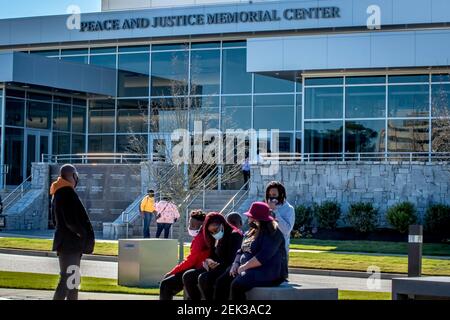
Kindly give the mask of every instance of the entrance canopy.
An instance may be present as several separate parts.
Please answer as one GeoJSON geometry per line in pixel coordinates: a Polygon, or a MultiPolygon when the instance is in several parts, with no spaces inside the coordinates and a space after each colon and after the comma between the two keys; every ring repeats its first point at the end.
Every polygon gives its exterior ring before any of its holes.
{"type": "Polygon", "coordinates": [[[97,95],[112,96],[116,96],[116,70],[108,68],[90,65],[71,62],[67,62],[52,58],[48,58],[37,55],[29,54],[18,52],[5,52],[0,54],[0,82],[11,82],[58,89],[97,95]]]}

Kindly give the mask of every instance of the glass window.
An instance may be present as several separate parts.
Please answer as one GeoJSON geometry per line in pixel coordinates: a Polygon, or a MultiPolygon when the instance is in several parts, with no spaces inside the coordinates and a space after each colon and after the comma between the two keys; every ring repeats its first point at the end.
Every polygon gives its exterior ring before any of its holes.
{"type": "Polygon", "coordinates": [[[450,119],[446,118],[441,118],[432,120],[432,152],[450,152],[450,119]]]}
{"type": "Polygon", "coordinates": [[[346,146],[345,148],[346,152],[356,153],[369,152],[384,152],[385,138],[385,120],[371,120],[367,121],[347,121],[345,131],[346,139],[346,146]]]}
{"type": "Polygon", "coordinates": [[[294,130],[294,95],[266,95],[262,96],[254,96],[254,129],[269,129],[290,130],[294,130]]]}
{"type": "Polygon", "coordinates": [[[114,100],[92,100],[89,110],[89,133],[110,133],[114,132],[115,106],[114,100]]]}
{"type": "Polygon", "coordinates": [[[292,133],[285,133],[281,132],[280,134],[279,132],[278,150],[281,153],[289,153],[293,152],[293,142],[294,142],[292,133]]]}
{"type": "Polygon", "coordinates": [[[429,146],[429,120],[412,120],[408,119],[406,120],[392,120],[388,121],[388,152],[428,152],[429,146]]]}
{"type": "Polygon", "coordinates": [[[302,136],[301,132],[297,132],[296,134],[295,147],[295,152],[297,153],[301,153],[302,151],[302,136]]]}
{"type": "Polygon", "coordinates": [[[99,47],[97,48],[91,48],[90,51],[91,54],[95,54],[110,53],[116,53],[117,48],[115,47],[99,47]]]}
{"type": "Polygon", "coordinates": [[[91,153],[113,153],[114,151],[114,136],[112,135],[90,135],[88,139],[88,152],[91,153]]]}
{"type": "Polygon", "coordinates": [[[419,83],[424,82],[428,83],[429,81],[429,75],[397,75],[395,76],[388,76],[388,79],[389,83],[419,83]]]}
{"type": "Polygon", "coordinates": [[[309,78],[305,79],[305,86],[310,86],[329,85],[342,85],[343,83],[343,78],[341,77],[335,77],[331,78],[309,78]]]}
{"type": "Polygon", "coordinates": [[[85,153],[85,135],[82,135],[72,134],[72,154],[85,153]]]}
{"type": "Polygon", "coordinates": [[[160,51],[177,50],[187,50],[188,48],[188,44],[153,44],[152,47],[152,51],[160,51]]]}
{"type": "Polygon", "coordinates": [[[86,107],[87,103],[86,100],[82,99],[79,99],[73,98],[73,105],[82,106],[82,107],[86,107]]]}
{"type": "Polygon", "coordinates": [[[29,53],[33,54],[45,56],[59,56],[59,49],[57,50],[48,50],[32,51],[29,53]]]}
{"type": "Polygon", "coordinates": [[[83,48],[81,49],[62,49],[61,51],[61,55],[87,55],[88,53],[88,49],[83,48]]]}
{"type": "Polygon", "coordinates": [[[191,56],[191,94],[196,95],[203,95],[216,94],[220,93],[220,50],[203,50],[201,51],[192,51],[191,56]]]}
{"type": "Polygon", "coordinates": [[[5,123],[6,125],[23,127],[24,125],[25,103],[25,101],[23,100],[11,98],[6,98],[5,105],[5,116],[6,120],[5,123]]]}
{"type": "Polygon", "coordinates": [[[27,119],[26,123],[28,128],[47,129],[51,129],[51,104],[49,103],[34,101],[27,101],[27,109],[26,113],[27,115],[27,119]]]}
{"type": "Polygon", "coordinates": [[[305,88],[305,119],[337,119],[343,117],[343,87],[330,87],[322,88],[305,88]]]}
{"type": "Polygon", "coordinates": [[[17,90],[7,89],[6,92],[6,96],[9,97],[25,98],[26,91],[17,90]]]}
{"type": "Polygon", "coordinates": [[[343,135],[343,125],[342,121],[329,121],[327,122],[305,122],[305,128],[304,132],[305,142],[305,153],[342,153],[343,135]]]}
{"type": "Polygon", "coordinates": [[[354,77],[346,77],[346,84],[349,85],[369,84],[382,84],[386,83],[386,76],[358,76],[354,77]]]}
{"type": "Polygon", "coordinates": [[[196,97],[191,100],[190,111],[190,127],[192,131],[194,127],[194,122],[201,122],[202,126],[204,130],[212,128],[219,129],[219,97],[206,96],[204,97],[196,97]]]}
{"type": "Polygon", "coordinates": [[[148,96],[149,84],[149,53],[142,53],[140,54],[131,54],[119,55],[118,66],[119,71],[118,74],[118,96],[123,97],[144,97],[148,96]]]}
{"type": "Polygon", "coordinates": [[[432,82],[450,82],[450,74],[433,74],[432,77],[432,82]]]}
{"type": "Polygon", "coordinates": [[[215,48],[220,48],[220,42],[203,42],[199,43],[192,43],[191,46],[192,49],[198,49],[215,48]]]}
{"type": "Polygon", "coordinates": [[[297,109],[296,120],[297,121],[296,125],[296,129],[298,130],[302,130],[302,95],[297,95],[296,100],[297,109]]]}
{"type": "Polygon", "coordinates": [[[24,138],[24,129],[6,128],[5,131],[5,164],[9,166],[9,171],[6,177],[6,185],[18,185],[22,183],[24,178],[23,175],[23,160],[24,138]]]}
{"type": "Polygon", "coordinates": [[[61,57],[61,61],[62,60],[66,62],[71,62],[75,63],[88,64],[88,56],[64,56],[66,57],[61,57]]]}
{"type": "Polygon", "coordinates": [[[72,117],[72,132],[85,133],[86,129],[86,110],[82,108],[74,107],[73,106],[72,117]]]}
{"type": "Polygon", "coordinates": [[[70,141],[71,143],[70,134],[68,133],[64,133],[54,132],[53,135],[53,154],[57,155],[70,154],[70,141]]]}
{"type": "Polygon", "coordinates": [[[389,117],[424,117],[428,116],[429,108],[429,85],[406,85],[404,86],[389,86],[389,117]]]}
{"type": "Polygon", "coordinates": [[[189,55],[187,51],[179,51],[175,52],[160,52],[152,54],[152,91],[151,89],[152,96],[173,96],[188,95],[188,89],[187,85],[189,76],[188,77],[189,69],[189,55]]]}
{"type": "Polygon", "coordinates": [[[148,45],[144,46],[123,46],[118,49],[120,53],[129,52],[149,52],[150,50],[150,46],[148,45]]]}
{"type": "Polygon", "coordinates": [[[246,47],[246,42],[245,40],[243,41],[223,41],[223,46],[224,48],[235,47],[246,47]]]}
{"type": "Polygon", "coordinates": [[[72,99],[70,97],[60,96],[54,96],[53,98],[53,102],[56,103],[65,104],[70,105],[72,103],[72,99]]]}
{"type": "Polygon", "coordinates": [[[188,100],[185,98],[160,98],[158,99],[152,99],[151,104],[151,118],[150,123],[152,132],[160,132],[171,133],[175,130],[180,128],[184,129],[188,129],[188,114],[187,110],[188,104],[188,100]]]}
{"type": "Polygon", "coordinates": [[[255,93],[275,93],[294,92],[294,83],[293,79],[290,80],[278,78],[274,76],[255,74],[255,93]]]}
{"type": "Polygon", "coordinates": [[[117,135],[117,153],[127,153],[144,154],[148,154],[148,135],[117,135]]]}
{"type": "Polygon", "coordinates": [[[58,104],[54,104],[53,111],[53,130],[62,131],[70,131],[70,125],[71,107],[67,105],[58,104]]]}
{"type": "Polygon", "coordinates": [[[143,133],[149,131],[147,130],[148,116],[148,100],[134,100],[129,99],[125,100],[117,100],[117,132],[143,133]]]}
{"type": "Polygon", "coordinates": [[[52,97],[51,95],[36,93],[32,92],[28,92],[27,96],[28,98],[28,99],[44,101],[52,103],[52,97]]]}
{"type": "Polygon", "coordinates": [[[450,84],[432,84],[432,101],[431,106],[432,110],[432,117],[450,117],[450,84]]]}
{"type": "Polygon", "coordinates": [[[116,55],[99,55],[97,56],[91,56],[90,59],[90,64],[109,68],[116,69],[116,55]]]}
{"type": "Polygon", "coordinates": [[[227,129],[239,129],[246,130],[251,128],[252,107],[252,100],[251,96],[222,96],[222,130],[224,131],[227,129]]]}
{"type": "Polygon", "coordinates": [[[372,118],[385,117],[386,101],[386,86],[360,86],[356,87],[346,87],[346,118],[372,118]]]}
{"type": "Polygon", "coordinates": [[[246,49],[238,49],[234,50],[224,50],[223,53],[222,90],[224,94],[228,94],[251,93],[252,89],[252,73],[247,73],[246,66],[246,49]]]}
{"type": "Polygon", "coordinates": [[[226,107],[231,106],[235,107],[236,106],[247,106],[251,107],[252,105],[252,98],[249,94],[244,96],[222,96],[222,106],[226,107]]]}

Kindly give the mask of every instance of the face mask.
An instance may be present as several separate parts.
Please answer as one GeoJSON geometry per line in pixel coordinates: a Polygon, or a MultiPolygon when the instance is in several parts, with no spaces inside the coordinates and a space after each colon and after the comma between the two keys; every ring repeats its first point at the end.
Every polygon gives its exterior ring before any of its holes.
{"type": "Polygon", "coordinates": [[[259,228],[258,224],[257,224],[253,221],[249,223],[249,226],[254,229],[258,229],[259,228]]]}
{"type": "Polygon", "coordinates": [[[281,205],[281,197],[269,197],[268,200],[269,203],[272,203],[276,205],[281,205]]]}
{"type": "Polygon", "coordinates": [[[213,235],[212,235],[215,240],[221,240],[223,238],[224,234],[223,227],[222,230],[217,233],[213,235]]]}
{"type": "Polygon", "coordinates": [[[199,234],[200,230],[201,229],[196,230],[188,229],[188,232],[191,237],[195,237],[199,234]]]}

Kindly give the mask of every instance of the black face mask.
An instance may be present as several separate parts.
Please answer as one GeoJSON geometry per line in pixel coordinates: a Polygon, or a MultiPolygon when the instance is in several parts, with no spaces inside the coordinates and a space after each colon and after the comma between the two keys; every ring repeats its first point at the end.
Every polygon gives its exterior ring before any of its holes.
{"type": "Polygon", "coordinates": [[[268,197],[267,201],[270,203],[280,204],[282,203],[281,198],[282,197],[268,197]]]}
{"type": "Polygon", "coordinates": [[[259,228],[258,224],[257,224],[253,221],[249,223],[250,228],[257,229],[259,228]]]}

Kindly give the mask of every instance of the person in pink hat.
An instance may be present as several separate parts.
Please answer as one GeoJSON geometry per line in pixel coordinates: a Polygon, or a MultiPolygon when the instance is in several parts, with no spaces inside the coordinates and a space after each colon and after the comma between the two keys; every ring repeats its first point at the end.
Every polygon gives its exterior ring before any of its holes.
{"type": "Polygon", "coordinates": [[[249,229],[244,238],[241,248],[238,252],[232,266],[216,281],[215,300],[222,301],[230,299],[231,300],[241,301],[246,300],[246,292],[255,287],[266,287],[277,286],[286,281],[288,277],[287,254],[285,248],[285,242],[283,234],[280,230],[277,223],[271,213],[271,210],[268,204],[264,202],[254,202],[245,214],[248,217],[249,229]]]}

